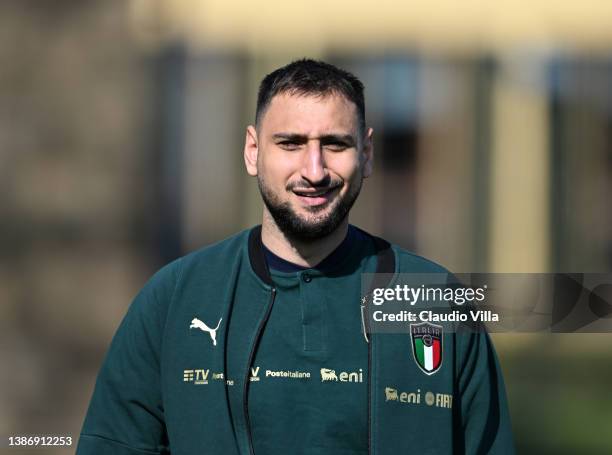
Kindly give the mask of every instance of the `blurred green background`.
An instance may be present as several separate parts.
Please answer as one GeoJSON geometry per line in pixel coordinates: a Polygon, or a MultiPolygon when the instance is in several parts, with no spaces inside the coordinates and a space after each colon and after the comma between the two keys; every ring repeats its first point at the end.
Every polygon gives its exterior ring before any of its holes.
{"type": "MultiPolygon", "coordinates": [[[[226,2],[219,0],[6,0],[0,3],[0,420],[0,434],[78,434],[100,363],[116,328],[136,292],[156,269],[178,256],[260,222],[261,204],[256,184],[243,171],[242,148],[246,125],[253,121],[257,83],[270,70],[303,56],[325,59],[355,72],[366,85],[367,121],[375,129],[376,175],[367,181],[350,221],[458,272],[610,272],[612,268],[612,3],[593,0],[510,2],[396,2],[392,1],[226,2]]],[[[606,334],[495,334],[494,338],[505,374],[517,446],[525,454],[612,454],[612,335],[606,334]]]]}

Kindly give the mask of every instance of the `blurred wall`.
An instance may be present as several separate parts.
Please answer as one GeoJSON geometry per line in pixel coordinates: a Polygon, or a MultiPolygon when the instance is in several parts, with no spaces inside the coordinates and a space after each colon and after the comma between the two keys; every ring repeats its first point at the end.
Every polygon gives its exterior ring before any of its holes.
{"type": "Polygon", "coordinates": [[[0,4],[0,283],[0,359],[0,433],[4,437],[13,434],[76,434],[93,386],[92,379],[117,325],[137,289],[159,263],[159,254],[153,240],[157,215],[152,113],[154,94],[150,65],[134,44],[125,3],[94,1],[23,2],[15,1],[0,4]]]}

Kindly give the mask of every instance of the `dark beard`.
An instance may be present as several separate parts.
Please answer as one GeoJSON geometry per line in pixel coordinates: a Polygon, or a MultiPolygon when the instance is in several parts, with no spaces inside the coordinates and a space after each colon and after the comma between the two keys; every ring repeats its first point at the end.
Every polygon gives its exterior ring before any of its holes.
{"type": "MultiPolygon", "coordinates": [[[[262,198],[268,210],[279,228],[287,237],[298,240],[309,241],[326,237],[336,230],[347,216],[358,196],[360,192],[362,183],[362,179],[359,180],[357,185],[348,191],[347,195],[332,203],[334,205],[326,216],[312,220],[305,220],[299,217],[292,209],[289,202],[281,203],[276,196],[265,184],[262,179],[258,177],[258,184],[262,198]]],[[[316,208],[311,213],[316,214],[316,208]]]]}

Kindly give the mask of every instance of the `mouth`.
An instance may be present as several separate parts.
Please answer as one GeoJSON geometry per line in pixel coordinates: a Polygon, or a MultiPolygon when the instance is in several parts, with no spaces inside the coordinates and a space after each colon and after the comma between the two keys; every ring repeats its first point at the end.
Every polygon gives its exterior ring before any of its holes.
{"type": "Polygon", "coordinates": [[[328,203],[336,195],[340,188],[340,184],[335,186],[326,188],[302,188],[304,189],[296,188],[292,189],[292,191],[304,205],[310,206],[310,207],[322,205],[328,203]]]}

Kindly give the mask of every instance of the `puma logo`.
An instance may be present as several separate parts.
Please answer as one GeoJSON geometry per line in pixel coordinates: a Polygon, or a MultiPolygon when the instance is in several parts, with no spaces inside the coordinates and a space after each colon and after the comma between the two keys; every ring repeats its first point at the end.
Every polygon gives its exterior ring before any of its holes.
{"type": "Polygon", "coordinates": [[[219,321],[216,328],[212,329],[199,319],[195,317],[191,322],[189,329],[198,328],[205,332],[209,333],[212,340],[214,346],[216,346],[216,332],[220,325],[222,318],[219,321]]]}

